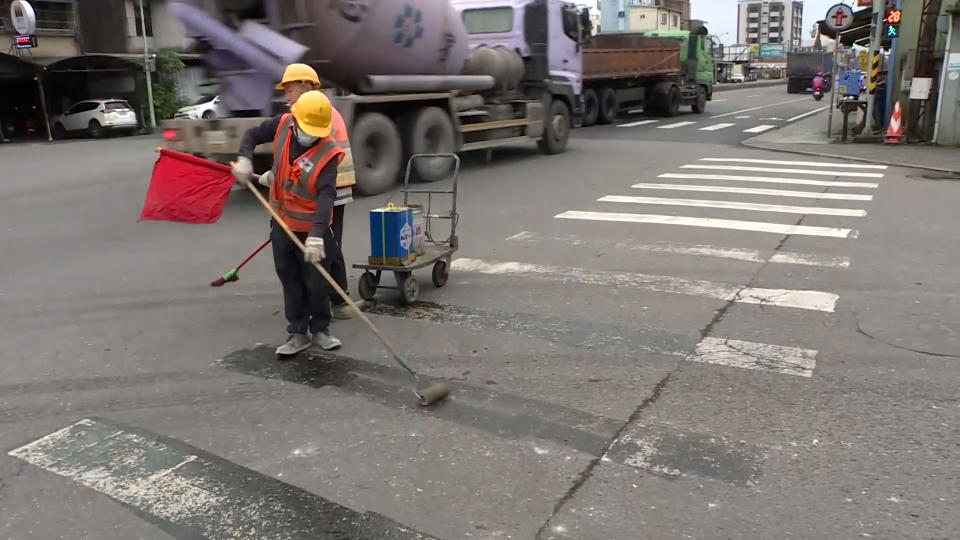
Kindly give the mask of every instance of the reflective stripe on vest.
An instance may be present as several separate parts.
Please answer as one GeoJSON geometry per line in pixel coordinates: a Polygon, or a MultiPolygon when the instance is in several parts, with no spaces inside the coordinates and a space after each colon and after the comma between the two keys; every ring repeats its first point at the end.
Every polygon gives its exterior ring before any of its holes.
{"type": "Polygon", "coordinates": [[[335,206],[340,206],[344,205],[353,201],[353,190],[352,185],[344,188],[339,188],[337,191],[337,197],[334,203],[335,206]]]}
{"type": "Polygon", "coordinates": [[[341,160],[344,153],[332,136],[328,136],[306,151],[291,164],[290,149],[294,123],[292,115],[286,113],[281,119],[274,141],[274,169],[275,179],[270,191],[272,205],[290,228],[298,232],[307,232],[312,228],[318,190],[317,185],[320,172],[333,159],[341,160]]]}
{"type": "Polygon", "coordinates": [[[339,113],[334,108],[331,121],[333,125],[332,134],[333,137],[344,151],[344,156],[339,165],[336,186],[338,188],[344,188],[356,184],[355,171],[351,147],[345,123],[339,113]]]}

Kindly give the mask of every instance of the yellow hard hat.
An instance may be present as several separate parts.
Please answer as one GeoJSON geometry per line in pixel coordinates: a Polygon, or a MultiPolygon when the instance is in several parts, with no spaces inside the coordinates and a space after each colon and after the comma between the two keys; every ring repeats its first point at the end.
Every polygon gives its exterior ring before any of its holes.
{"type": "Polygon", "coordinates": [[[290,82],[308,81],[320,85],[320,82],[316,71],[307,64],[297,63],[288,65],[285,70],[282,81],[274,87],[278,90],[282,90],[284,85],[290,82]]]}
{"type": "Polygon", "coordinates": [[[313,90],[301,95],[297,102],[292,105],[291,110],[299,128],[309,135],[322,138],[328,136],[331,132],[332,105],[324,92],[313,90]]]}

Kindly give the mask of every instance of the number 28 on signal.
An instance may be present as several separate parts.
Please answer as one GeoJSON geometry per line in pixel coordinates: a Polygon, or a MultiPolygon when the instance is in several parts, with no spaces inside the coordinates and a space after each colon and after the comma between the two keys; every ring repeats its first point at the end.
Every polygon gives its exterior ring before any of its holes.
{"type": "Polygon", "coordinates": [[[889,24],[899,24],[901,21],[902,11],[898,9],[894,9],[889,11],[886,18],[885,17],[885,22],[889,24]]]}

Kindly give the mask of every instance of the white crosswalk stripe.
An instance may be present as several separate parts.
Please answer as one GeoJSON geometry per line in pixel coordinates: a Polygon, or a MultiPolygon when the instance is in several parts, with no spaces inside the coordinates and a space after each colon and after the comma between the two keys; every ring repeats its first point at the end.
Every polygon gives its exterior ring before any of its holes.
{"type": "Polygon", "coordinates": [[[789,235],[814,236],[833,238],[855,238],[860,234],[857,230],[846,228],[792,225],[776,223],[695,217],[645,214],[579,211],[567,211],[553,217],[560,219],[599,221],[669,225],[734,230],[789,235]]]}
{"type": "Polygon", "coordinates": [[[694,124],[697,122],[687,121],[682,122],[677,122],[677,123],[660,126],[656,129],[674,129],[694,124]]]}
{"type": "Polygon", "coordinates": [[[720,186],[649,183],[639,183],[632,186],[632,188],[641,189],[706,192],[723,193],[730,193],[784,197],[806,198],[822,200],[847,200],[868,201],[872,200],[872,195],[799,191],[768,189],[744,188],[720,186]]]}
{"type": "Polygon", "coordinates": [[[712,180],[745,182],[768,183],[776,183],[796,185],[803,185],[833,187],[865,188],[874,189],[879,187],[878,183],[836,181],[770,177],[727,175],[701,174],[692,173],[688,174],[684,173],[666,173],[658,176],[658,178],[698,180],[712,180]]]}
{"type": "Polygon", "coordinates": [[[761,133],[768,130],[772,129],[776,127],[775,125],[760,125],[755,127],[744,130],[745,133],[761,133]]]}
{"type": "Polygon", "coordinates": [[[660,122],[657,120],[643,120],[622,124],[620,124],[616,127],[621,128],[628,128],[635,127],[652,124],[660,122]]]}
{"type": "Polygon", "coordinates": [[[805,169],[752,167],[746,166],[711,165],[688,164],[680,167],[684,169],[715,170],[737,171],[768,172],[803,175],[826,176],[844,176],[864,178],[882,178],[883,174],[877,173],[828,171],[805,169]]]}
{"type": "Polygon", "coordinates": [[[722,123],[714,125],[701,128],[700,127],[700,131],[715,131],[723,129],[737,125],[733,123],[722,123]]]}
{"type": "Polygon", "coordinates": [[[600,198],[597,202],[628,203],[635,204],[696,207],[778,213],[784,213],[808,215],[821,215],[855,217],[861,217],[866,216],[866,211],[859,209],[835,208],[800,206],[793,206],[714,200],[684,199],[651,197],[619,196],[611,195],[600,198]]]}
{"type": "Polygon", "coordinates": [[[818,351],[814,350],[712,337],[706,337],[697,345],[695,353],[687,357],[688,361],[699,362],[746,369],[768,371],[803,377],[812,377],[815,368],[818,351]]]}
{"type": "Polygon", "coordinates": [[[764,159],[732,158],[702,158],[698,161],[717,162],[742,163],[797,166],[809,166],[835,168],[864,169],[871,169],[884,170],[889,169],[887,165],[833,163],[823,162],[797,161],[768,160],[764,159]]]}
{"type": "Polygon", "coordinates": [[[637,273],[607,271],[516,262],[499,262],[468,258],[458,258],[451,263],[451,270],[499,276],[519,276],[562,283],[577,283],[594,286],[626,288],[662,293],[710,297],[739,303],[829,312],[833,312],[839,296],[833,293],[809,290],[773,289],[735,286],[724,283],[704,280],[690,280],[672,277],[637,273]]]}

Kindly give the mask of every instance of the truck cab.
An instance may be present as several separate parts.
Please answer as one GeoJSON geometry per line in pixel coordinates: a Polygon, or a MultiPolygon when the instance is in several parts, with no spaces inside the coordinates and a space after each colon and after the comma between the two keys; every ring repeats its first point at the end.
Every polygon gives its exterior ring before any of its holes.
{"type": "Polygon", "coordinates": [[[701,27],[690,31],[666,30],[650,31],[645,34],[652,37],[673,38],[678,39],[681,43],[680,52],[681,70],[681,76],[687,84],[694,84],[704,88],[708,100],[712,100],[713,87],[715,76],[715,65],[713,43],[705,28],[701,27]]]}

